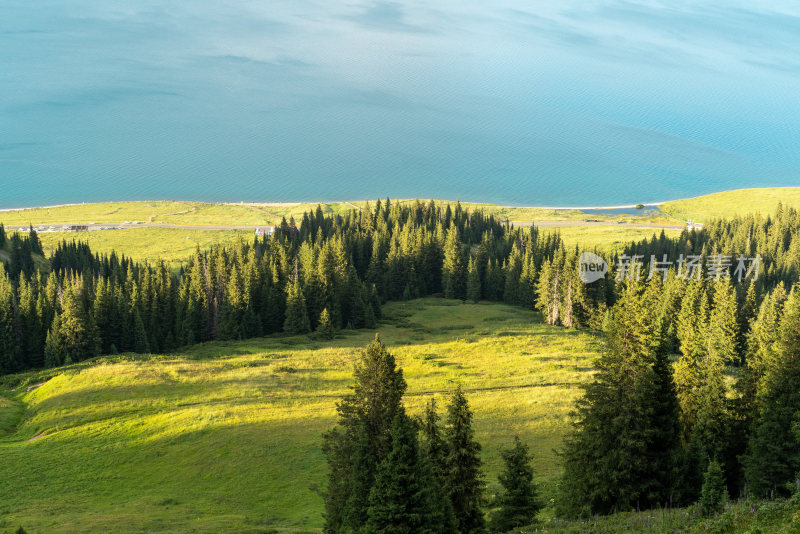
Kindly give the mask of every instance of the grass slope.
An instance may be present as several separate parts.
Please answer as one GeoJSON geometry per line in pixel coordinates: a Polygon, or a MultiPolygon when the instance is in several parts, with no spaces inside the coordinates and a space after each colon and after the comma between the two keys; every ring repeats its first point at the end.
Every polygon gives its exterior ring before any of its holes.
{"type": "Polygon", "coordinates": [[[698,197],[668,202],[661,206],[662,211],[670,216],[683,220],[692,220],[703,222],[716,218],[730,218],[736,215],[742,215],[750,213],[758,213],[762,215],[768,215],[774,213],[779,202],[785,205],[800,209],[800,187],[783,187],[779,188],[754,188],[720,192],[698,197]]]}
{"type": "MultiPolygon", "coordinates": [[[[592,250],[596,248],[600,253],[609,253],[620,252],[630,243],[660,235],[661,229],[618,226],[566,226],[562,227],[541,227],[540,230],[543,234],[558,232],[566,246],[572,248],[577,247],[581,250],[592,250]]],[[[669,238],[679,237],[682,230],[672,229],[665,229],[664,233],[669,238]]]]}
{"type": "Polygon", "coordinates": [[[46,256],[49,257],[60,242],[64,240],[71,241],[87,242],[94,253],[109,254],[113,251],[138,261],[147,261],[154,262],[162,260],[175,266],[189,259],[198,247],[202,250],[208,249],[213,245],[223,245],[237,242],[240,238],[250,242],[255,237],[252,230],[209,230],[162,228],[143,227],[137,228],[76,233],[42,233],[38,234],[46,256]]]}
{"type": "MultiPolygon", "coordinates": [[[[109,357],[60,369],[7,377],[0,386],[0,477],[0,529],[24,525],[29,532],[258,532],[270,527],[292,533],[321,527],[321,499],[312,488],[325,483],[325,461],[320,451],[321,434],[335,423],[335,403],[352,384],[352,366],[360,350],[372,339],[374,331],[350,331],[333,341],[324,343],[308,337],[273,337],[237,342],[199,344],[173,355],[109,357]]],[[[432,298],[386,305],[387,321],[379,327],[380,334],[402,367],[409,386],[405,402],[412,414],[420,413],[424,402],[434,394],[442,407],[457,382],[465,386],[472,408],[492,493],[500,466],[499,447],[508,445],[515,433],[531,445],[537,475],[546,496],[559,469],[553,449],[560,445],[580,383],[588,379],[602,342],[595,335],[543,325],[536,313],[500,304],[471,304],[432,298]]]]}

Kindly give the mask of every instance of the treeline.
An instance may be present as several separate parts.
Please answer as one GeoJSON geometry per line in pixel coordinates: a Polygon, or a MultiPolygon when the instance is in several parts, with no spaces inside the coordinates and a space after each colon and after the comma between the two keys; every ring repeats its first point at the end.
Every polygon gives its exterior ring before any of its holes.
{"type": "Polygon", "coordinates": [[[765,498],[796,492],[800,470],[800,291],[796,285],[788,294],[781,282],[758,303],[755,284],[747,285],[741,305],[737,304],[736,291],[729,281],[682,281],[670,274],[666,283],[655,277],[648,285],[634,279],[626,283],[608,325],[608,352],[597,362],[597,372],[577,407],[575,427],[562,452],[565,468],[559,511],[564,516],[584,516],[633,509],[690,504],[700,500],[704,512],[714,513],[728,497],[765,498]],[[677,350],[679,356],[673,366],[669,356],[677,350]]]}
{"type": "MultiPolygon", "coordinates": [[[[49,273],[38,271],[32,263],[16,268],[15,260],[0,276],[0,342],[4,348],[0,370],[4,373],[74,362],[102,354],[127,351],[144,352],[168,351],[191,343],[221,339],[238,339],[280,332],[299,334],[318,329],[324,314],[326,329],[373,327],[380,316],[380,304],[386,300],[441,294],[450,298],[502,300],[532,308],[536,275],[542,263],[564,252],[559,236],[541,236],[535,228],[516,229],[481,213],[464,211],[459,204],[411,203],[402,205],[386,201],[338,216],[325,216],[320,209],[305,214],[300,224],[285,220],[270,237],[197,253],[177,274],[163,264],[140,264],[116,254],[94,255],[86,243],[62,242],[51,256],[49,273]]],[[[25,237],[12,233],[15,250],[42,252],[35,231],[25,237]]]]}
{"type": "MultiPolygon", "coordinates": [[[[615,276],[616,257],[608,258],[613,272],[599,281],[586,285],[579,280],[578,250],[565,248],[557,233],[542,235],[537,228],[514,228],[482,213],[463,210],[460,205],[415,202],[402,204],[385,201],[340,215],[323,215],[321,208],[305,214],[299,224],[284,220],[271,237],[197,253],[178,274],[163,264],[139,264],[115,253],[102,256],[93,253],[85,243],[62,242],[51,256],[49,273],[38,270],[32,257],[43,252],[36,233],[1,235],[10,243],[11,259],[0,281],[4,300],[0,308],[0,343],[13,349],[3,354],[0,373],[81,360],[99,354],[127,351],[146,352],[168,351],[190,343],[219,339],[237,339],[280,332],[303,333],[318,329],[324,312],[327,317],[325,328],[370,327],[380,318],[380,302],[437,294],[451,298],[499,301],[541,310],[548,324],[603,329],[619,291],[615,276]]],[[[800,271],[798,263],[800,216],[796,210],[780,208],[774,218],[750,217],[715,223],[700,232],[684,232],[674,240],[661,235],[631,247],[625,254],[649,256],[701,254],[706,258],[717,251],[763,257],[765,268],[754,289],[755,305],[777,284],[789,284],[800,271]]],[[[738,310],[745,305],[746,284],[735,284],[738,310]]],[[[739,316],[737,337],[740,348],[749,318],[739,316]]]]}
{"type": "Polygon", "coordinates": [[[10,258],[8,264],[8,270],[12,278],[17,279],[22,272],[29,276],[35,272],[36,266],[34,260],[34,255],[44,255],[41,243],[36,232],[30,227],[28,236],[24,238],[16,232],[8,234],[3,224],[0,222],[0,251],[8,247],[10,258]]]}
{"type": "Polygon", "coordinates": [[[336,427],[324,435],[323,449],[329,466],[328,483],[325,492],[325,533],[386,532],[432,534],[502,532],[530,523],[541,506],[537,498],[528,448],[515,437],[514,446],[502,452],[505,468],[499,479],[501,489],[492,504],[494,508],[487,525],[484,508],[487,500],[480,456],[481,446],[475,439],[472,424],[473,415],[463,391],[457,387],[450,401],[442,424],[434,399],[428,400],[423,417],[413,418],[406,414],[402,401],[407,386],[401,370],[396,367],[395,360],[376,335],[375,341],[365,349],[356,365],[354,390],[337,404],[338,422],[336,427]]]}

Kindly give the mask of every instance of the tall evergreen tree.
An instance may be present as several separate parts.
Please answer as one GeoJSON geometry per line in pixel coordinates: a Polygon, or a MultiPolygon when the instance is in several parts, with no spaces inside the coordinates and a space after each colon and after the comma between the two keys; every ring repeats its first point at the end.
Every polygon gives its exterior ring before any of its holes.
{"type": "Polygon", "coordinates": [[[61,330],[60,314],[56,313],[46,337],[44,352],[45,360],[45,366],[49,368],[56,367],[64,364],[68,356],[61,330]]]}
{"type": "Polygon", "coordinates": [[[466,295],[467,299],[477,303],[481,297],[481,280],[480,271],[477,266],[474,257],[469,260],[466,295]]]}
{"type": "Polygon", "coordinates": [[[294,335],[307,333],[311,331],[311,327],[307,311],[305,299],[297,279],[289,286],[286,303],[286,316],[284,324],[284,329],[286,333],[294,335]]]}
{"type": "Polygon", "coordinates": [[[147,331],[145,328],[141,315],[138,309],[134,309],[133,316],[133,327],[134,351],[138,353],[146,353],[150,352],[147,331]]]}
{"type": "Polygon", "coordinates": [[[728,499],[728,495],[724,479],[724,473],[718,461],[712,460],[709,464],[704,476],[704,480],[701,492],[700,503],[701,513],[706,516],[712,516],[719,512],[726,503],[728,499]]]}
{"type": "Polygon", "coordinates": [[[484,532],[485,524],[482,508],[484,485],[480,456],[481,445],[475,440],[472,425],[473,414],[460,386],[458,386],[447,408],[447,415],[444,435],[447,446],[447,455],[446,459],[447,471],[444,489],[452,504],[458,532],[462,534],[484,532]]]}
{"type": "Polygon", "coordinates": [[[68,285],[64,292],[59,330],[67,358],[73,362],[81,361],[98,355],[100,348],[99,338],[93,322],[85,310],[79,282],[75,282],[68,285]]]}
{"type": "Polygon", "coordinates": [[[494,503],[500,508],[491,515],[490,527],[493,532],[506,532],[515,528],[531,524],[542,505],[537,499],[536,487],[533,481],[533,471],[528,446],[522,443],[516,435],[513,448],[501,451],[501,455],[504,462],[504,469],[498,478],[502,488],[494,503]]]}
{"type": "Polygon", "coordinates": [[[667,439],[676,441],[673,435],[676,427],[675,399],[670,397],[669,373],[664,369],[666,363],[655,356],[652,343],[653,329],[652,318],[647,312],[648,303],[642,302],[640,284],[636,280],[628,282],[614,311],[608,341],[608,352],[598,360],[593,381],[585,386],[585,394],[577,405],[577,420],[573,432],[567,437],[563,451],[564,471],[559,511],[563,515],[580,516],[653,505],[668,500],[675,469],[669,467],[676,453],[660,441],[667,439]]]}
{"type": "Polygon", "coordinates": [[[12,372],[20,368],[22,363],[18,325],[17,310],[14,289],[1,261],[0,264],[0,373],[12,372]]]}
{"type": "Polygon", "coordinates": [[[391,439],[392,446],[386,458],[380,463],[369,498],[368,519],[364,531],[391,534],[434,534],[455,532],[451,518],[445,517],[440,490],[426,457],[420,453],[415,428],[401,407],[393,419],[391,439]]]}
{"type": "Polygon", "coordinates": [[[447,445],[444,439],[442,429],[440,423],[440,417],[437,411],[435,398],[431,398],[426,405],[420,426],[422,436],[421,445],[422,450],[428,457],[435,476],[441,487],[445,487],[447,472],[447,445]]]}
{"type": "Polygon", "coordinates": [[[324,308],[320,316],[317,329],[317,332],[325,339],[331,340],[334,339],[334,329],[327,308],[324,308]]]}
{"type": "Polygon", "coordinates": [[[800,469],[800,446],[792,431],[792,423],[797,419],[800,412],[800,289],[795,285],[786,302],[778,332],[774,362],[766,371],[761,388],[757,395],[757,403],[759,414],[758,422],[751,437],[748,452],[743,462],[753,495],[761,497],[771,491],[786,493],[784,484],[793,480],[800,469]]]}
{"type": "Polygon", "coordinates": [[[375,339],[362,353],[354,371],[355,383],[352,393],[344,397],[337,405],[338,422],[336,427],[324,435],[323,451],[326,455],[329,469],[328,483],[325,494],[325,533],[336,533],[347,526],[346,518],[362,518],[366,516],[364,499],[351,500],[354,488],[372,486],[374,472],[367,474],[364,468],[356,469],[354,465],[379,465],[388,455],[391,448],[391,424],[401,407],[401,402],[406,386],[401,370],[396,367],[395,360],[376,335],[375,339]],[[375,457],[365,457],[365,451],[370,451],[375,457]],[[353,478],[366,476],[368,481],[353,478]]]}
{"type": "Polygon", "coordinates": [[[447,232],[444,248],[444,261],[442,273],[444,294],[446,298],[466,300],[466,289],[467,275],[462,244],[459,238],[457,227],[453,224],[450,227],[447,232]]]}

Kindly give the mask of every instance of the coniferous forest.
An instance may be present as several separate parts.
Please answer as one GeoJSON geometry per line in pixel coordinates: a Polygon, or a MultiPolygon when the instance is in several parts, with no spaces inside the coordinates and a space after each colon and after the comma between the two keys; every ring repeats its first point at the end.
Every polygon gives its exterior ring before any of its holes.
{"type": "MultiPolygon", "coordinates": [[[[730,498],[770,498],[796,492],[800,468],[800,265],[800,211],[779,207],[771,217],[750,216],[715,222],[671,239],[663,234],[633,245],[608,261],[610,272],[596,282],[584,284],[579,277],[579,250],[566,248],[557,234],[545,234],[535,227],[517,228],[484,213],[466,211],[458,204],[394,203],[387,200],[338,216],[324,216],[320,209],[277,226],[271,236],[200,252],[176,273],[165,264],[134,263],[122,254],[97,255],[81,242],[62,242],[43,266],[42,247],[34,230],[25,236],[0,230],[0,247],[10,244],[11,260],[0,268],[0,369],[3,374],[67,364],[118,352],[163,352],[203,341],[241,339],[278,333],[301,334],[315,331],[328,340],[339,329],[375,327],[384,302],[439,294],[447,298],[500,301],[540,311],[547,324],[603,332],[607,348],[575,409],[573,427],[560,452],[564,470],[556,512],[563,517],[583,517],[629,510],[699,503],[704,513],[713,514],[730,498]],[[625,257],[652,259],[697,256],[701,267],[689,278],[673,268],[621,277],[625,257]],[[758,276],[732,276],[738,255],[763,261],[758,276]],[[722,274],[711,265],[722,254],[735,258],[722,274]]],[[[526,445],[510,437],[499,509],[487,524],[478,444],[473,437],[467,397],[458,389],[442,417],[432,402],[420,419],[408,416],[402,404],[406,381],[378,338],[363,353],[355,372],[355,388],[338,406],[339,422],[323,439],[331,477],[324,492],[326,532],[460,532],[503,531],[528,523],[538,509],[526,445]]]]}

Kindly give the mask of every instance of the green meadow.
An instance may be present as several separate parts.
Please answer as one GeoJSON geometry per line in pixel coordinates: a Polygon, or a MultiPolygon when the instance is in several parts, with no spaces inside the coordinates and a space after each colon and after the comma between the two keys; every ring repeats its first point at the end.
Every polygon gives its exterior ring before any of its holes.
{"type": "MultiPolygon", "coordinates": [[[[211,203],[180,201],[132,201],[128,202],[110,202],[0,211],[0,221],[7,226],[80,223],[116,224],[127,222],[158,224],[209,226],[251,226],[278,225],[285,216],[287,222],[292,216],[299,223],[305,212],[316,210],[318,204],[324,214],[342,214],[353,209],[363,209],[368,201],[321,203],[211,203]]],[[[679,220],[647,210],[635,215],[587,214],[577,210],[501,206],[492,204],[463,202],[461,206],[472,211],[477,210],[513,221],[581,221],[589,218],[607,221],[622,221],[645,224],[682,224],[679,220]]],[[[416,202],[412,199],[392,200],[392,202],[407,203],[416,202]]],[[[437,203],[456,203],[449,200],[436,200],[437,203]]],[[[375,199],[369,203],[375,207],[375,199]]]]}
{"type": "MultiPolygon", "coordinates": [[[[651,238],[660,235],[662,229],[606,225],[590,226],[541,227],[540,231],[544,234],[558,232],[566,246],[573,248],[577,246],[580,250],[592,250],[596,248],[599,252],[611,254],[622,251],[629,243],[651,238]]],[[[665,234],[669,239],[679,236],[683,230],[673,229],[664,229],[665,234]]]]}
{"type": "MultiPolygon", "coordinates": [[[[113,251],[120,252],[135,260],[153,262],[161,260],[176,266],[188,260],[198,247],[203,251],[214,245],[223,245],[233,243],[241,239],[248,241],[253,240],[253,232],[249,230],[212,230],[144,227],[118,230],[97,231],[80,233],[39,233],[45,254],[48,257],[62,240],[76,240],[89,243],[92,251],[101,254],[109,254],[113,251]]],[[[540,229],[544,233],[559,233],[567,246],[598,250],[605,253],[618,252],[631,242],[649,238],[661,231],[647,228],[605,226],[586,226],[544,227],[540,229]]],[[[681,230],[668,229],[664,231],[669,238],[680,234],[681,230]]]]}
{"type": "MultiPolygon", "coordinates": [[[[165,355],[104,357],[63,368],[5,377],[0,388],[0,478],[4,481],[0,498],[0,529],[24,525],[28,532],[262,532],[266,529],[290,532],[317,531],[322,523],[322,501],[315,489],[325,483],[325,462],[320,450],[321,434],[335,423],[335,402],[349,390],[354,362],[375,331],[344,331],[336,340],[323,342],[313,337],[270,337],[237,342],[212,342],[165,355]]],[[[518,433],[532,447],[537,477],[547,496],[559,471],[555,453],[568,426],[570,409],[603,344],[596,334],[545,326],[537,313],[500,304],[470,303],[432,298],[385,305],[386,318],[377,330],[402,368],[409,385],[405,402],[411,414],[419,414],[426,399],[436,396],[442,408],[457,383],[464,387],[474,410],[477,437],[481,443],[490,493],[497,487],[496,476],[500,467],[499,451],[518,433]]]]}
{"type": "Polygon", "coordinates": [[[49,232],[38,234],[46,256],[50,256],[58,244],[64,240],[70,241],[75,240],[88,243],[92,251],[101,254],[109,254],[113,251],[137,261],[155,262],[162,260],[174,266],[178,266],[189,259],[198,247],[203,251],[214,245],[224,245],[236,242],[241,239],[251,242],[255,234],[250,230],[213,230],[143,227],[75,233],[49,232]]]}
{"type": "Polygon", "coordinates": [[[744,215],[750,213],[757,213],[765,216],[775,213],[776,206],[780,203],[800,210],[800,187],[782,187],[780,188],[756,188],[727,191],[686,199],[672,201],[661,205],[661,211],[668,215],[683,220],[692,220],[704,222],[717,218],[731,218],[737,215],[744,215]]]}
{"type": "MultiPolygon", "coordinates": [[[[180,201],[132,201],[84,204],[5,211],[0,211],[0,221],[7,226],[50,224],[85,223],[111,224],[129,222],[207,226],[254,226],[279,224],[282,218],[300,220],[304,212],[315,210],[319,203],[211,203],[180,201]]],[[[513,221],[580,221],[590,218],[609,222],[618,221],[643,224],[678,225],[687,220],[706,221],[716,218],[727,218],[748,213],[770,214],[779,202],[800,209],[800,187],[742,189],[722,192],[664,203],[659,211],[646,209],[634,215],[616,214],[589,214],[576,210],[505,206],[484,203],[462,202],[464,209],[477,210],[513,221]]],[[[342,214],[349,210],[363,208],[366,201],[350,202],[324,202],[319,204],[324,214],[342,214]]],[[[401,199],[392,202],[409,203],[415,200],[401,199]]]]}

